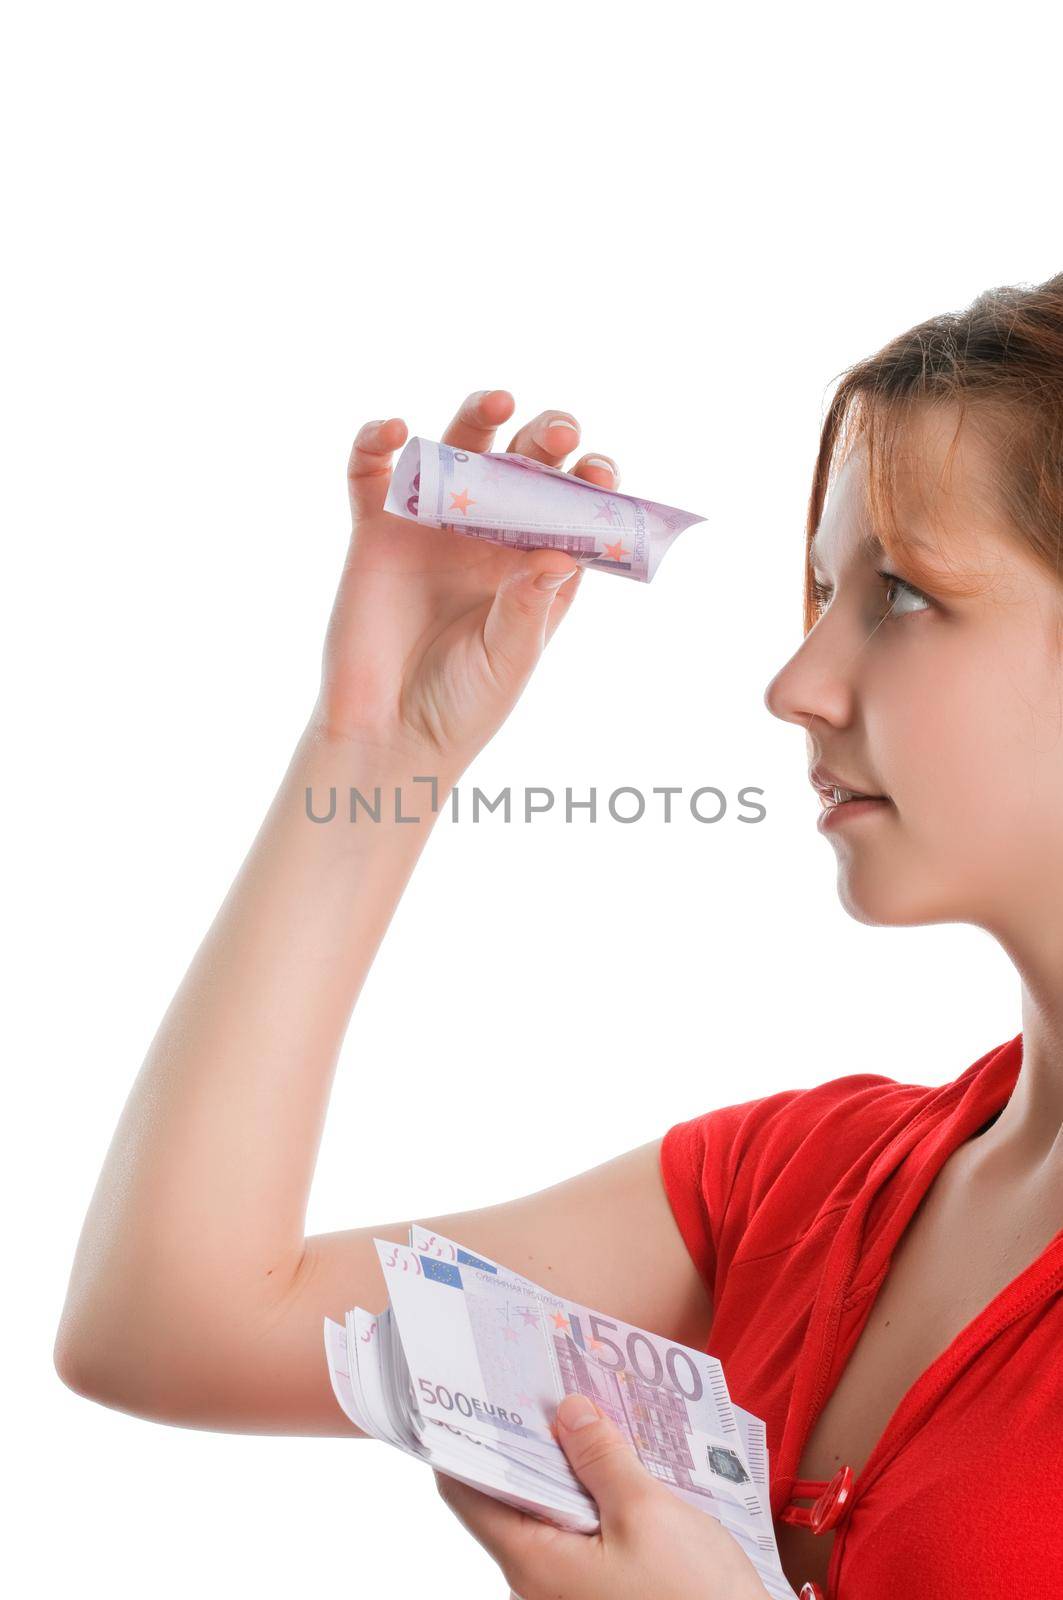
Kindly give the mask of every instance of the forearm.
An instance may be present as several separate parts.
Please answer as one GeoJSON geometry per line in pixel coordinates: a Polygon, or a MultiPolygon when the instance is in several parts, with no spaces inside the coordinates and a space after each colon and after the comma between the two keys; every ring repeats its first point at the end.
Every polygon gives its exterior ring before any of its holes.
{"type": "Polygon", "coordinates": [[[213,1314],[232,1322],[267,1312],[289,1285],[302,1255],[307,1201],[340,1046],[357,996],[433,823],[431,787],[412,778],[435,774],[439,806],[453,782],[416,761],[324,738],[311,725],[303,735],[258,835],[157,1031],[118,1124],[84,1222],[57,1341],[57,1362],[83,1381],[97,1361],[133,1360],[151,1345],[153,1361],[164,1358],[167,1338],[184,1339],[213,1314]],[[348,794],[353,785],[371,802],[381,787],[381,819],[349,821],[348,794]],[[306,790],[311,785],[316,815],[327,815],[330,787],[336,787],[336,815],[329,823],[316,823],[307,816],[306,790]],[[422,819],[411,824],[395,821],[394,789],[401,787],[403,815],[422,819]]]}

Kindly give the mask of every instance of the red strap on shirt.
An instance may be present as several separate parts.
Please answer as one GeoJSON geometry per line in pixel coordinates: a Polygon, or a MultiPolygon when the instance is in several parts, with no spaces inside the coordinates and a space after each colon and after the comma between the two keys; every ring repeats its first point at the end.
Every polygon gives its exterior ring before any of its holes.
{"type": "Polygon", "coordinates": [[[830,1480],[794,1480],[791,1503],[780,1514],[780,1521],[791,1525],[808,1528],[815,1534],[821,1534],[835,1527],[846,1513],[851,1496],[853,1481],[852,1468],[845,1464],[830,1480]],[[815,1497],[815,1503],[809,1508],[796,1506],[792,1500],[815,1497]]]}

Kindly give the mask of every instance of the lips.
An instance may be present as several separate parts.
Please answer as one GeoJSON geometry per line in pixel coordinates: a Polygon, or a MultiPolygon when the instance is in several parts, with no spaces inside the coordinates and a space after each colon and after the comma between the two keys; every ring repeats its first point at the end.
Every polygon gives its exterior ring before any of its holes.
{"type": "Polygon", "coordinates": [[[853,799],[888,799],[885,795],[864,787],[856,780],[845,777],[817,762],[809,770],[810,781],[820,795],[822,801],[825,806],[832,806],[853,799]]]}

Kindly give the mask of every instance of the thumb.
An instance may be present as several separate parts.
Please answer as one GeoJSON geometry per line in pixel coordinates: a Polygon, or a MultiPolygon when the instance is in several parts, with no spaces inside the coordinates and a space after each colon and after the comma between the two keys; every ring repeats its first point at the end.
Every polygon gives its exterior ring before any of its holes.
{"type": "Polygon", "coordinates": [[[348,487],[353,516],[356,522],[366,520],[382,511],[391,481],[392,458],[396,449],[405,443],[406,424],[400,417],[366,422],[355,437],[348,463],[348,487]]]}
{"type": "Polygon", "coordinates": [[[626,1438],[609,1418],[601,1413],[591,1400],[579,1393],[564,1396],[557,1409],[557,1436],[572,1469],[597,1502],[603,1523],[616,1519],[633,1500],[658,1487],[645,1469],[626,1438]]]}
{"type": "Polygon", "coordinates": [[[555,551],[543,552],[540,561],[531,562],[503,578],[496,592],[483,629],[484,648],[493,671],[499,678],[515,678],[522,682],[533,670],[544,647],[547,622],[552,604],[561,586],[579,570],[569,557],[555,551]]]}

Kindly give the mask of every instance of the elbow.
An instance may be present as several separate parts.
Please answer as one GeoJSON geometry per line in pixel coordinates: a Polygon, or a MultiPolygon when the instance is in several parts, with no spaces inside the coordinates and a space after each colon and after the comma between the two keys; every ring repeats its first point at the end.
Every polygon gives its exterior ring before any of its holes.
{"type": "Polygon", "coordinates": [[[163,1347],[162,1339],[144,1342],[98,1330],[88,1335],[69,1324],[60,1325],[53,1347],[53,1363],[58,1377],[75,1395],[141,1420],[186,1427],[218,1428],[215,1418],[216,1398],[210,1388],[211,1375],[202,1373],[196,1359],[201,1347],[179,1340],[163,1347]]]}
{"type": "Polygon", "coordinates": [[[92,1400],[109,1408],[132,1411],[125,1385],[118,1383],[113,1363],[109,1366],[101,1358],[99,1343],[76,1333],[66,1322],[60,1324],[53,1346],[53,1364],[58,1377],[67,1388],[80,1397],[92,1400]]]}
{"type": "Polygon", "coordinates": [[[53,1349],[53,1362],[56,1372],[64,1385],[74,1393],[83,1397],[91,1397],[91,1381],[88,1366],[84,1358],[84,1352],[67,1337],[61,1329],[56,1338],[53,1349]]]}
{"type": "Polygon", "coordinates": [[[53,1365],[60,1380],[72,1393],[106,1407],[150,1420],[154,1388],[159,1384],[159,1363],[165,1363],[173,1342],[162,1336],[168,1311],[157,1309],[146,1296],[133,1307],[123,1285],[106,1289],[85,1280],[71,1285],[60,1316],[53,1343],[53,1365]]]}
{"type": "Polygon", "coordinates": [[[58,1330],[53,1347],[53,1365],[58,1376],[65,1386],[78,1396],[96,1399],[99,1389],[90,1352],[84,1340],[74,1336],[70,1328],[63,1321],[58,1330]]]}
{"type": "Polygon", "coordinates": [[[53,1362],[57,1374],[64,1385],[76,1395],[109,1409],[120,1411],[143,1420],[158,1420],[152,1407],[144,1401],[139,1401],[114,1371],[105,1369],[101,1365],[84,1346],[78,1346],[59,1336],[53,1350],[53,1362]]]}
{"type": "Polygon", "coordinates": [[[93,1346],[99,1342],[94,1338],[89,1317],[90,1308],[86,1303],[85,1296],[77,1297],[70,1287],[63,1307],[54,1339],[52,1356],[55,1370],[64,1385],[74,1393],[84,1397],[92,1398],[93,1370],[97,1363],[93,1359],[93,1346]]]}
{"type": "Polygon", "coordinates": [[[83,1354],[82,1341],[74,1337],[68,1302],[63,1310],[53,1344],[53,1364],[58,1375],[64,1384],[75,1392],[80,1392],[80,1379],[83,1368],[82,1358],[83,1354]]]}

